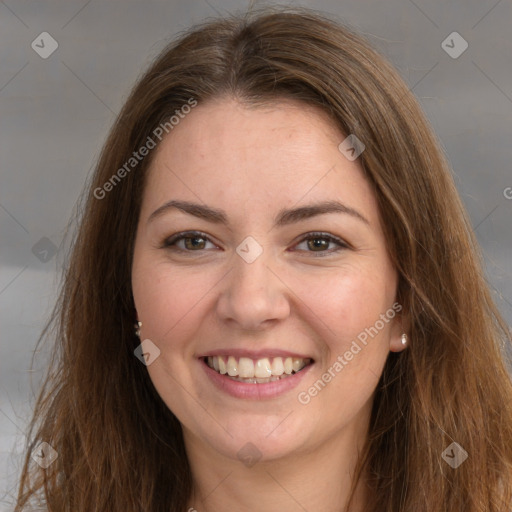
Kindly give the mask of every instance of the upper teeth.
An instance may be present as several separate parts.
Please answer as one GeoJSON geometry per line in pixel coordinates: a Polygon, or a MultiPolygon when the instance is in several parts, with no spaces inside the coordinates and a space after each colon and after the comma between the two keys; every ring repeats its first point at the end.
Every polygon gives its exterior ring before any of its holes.
{"type": "Polygon", "coordinates": [[[209,366],[221,374],[227,374],[232,377],[253,378],[268,378],[272,376],[280,376],[284,374],[289,375],[300,370],[310,363],[311,359],[296,358],[288,357],[284,358],[280,357],[274,357],[271,362],[269,357],[255,360],[246,357],[242,357],[238,359],[232,356],[227,357],[223,356],[211,356],[206,359],[209,366]]]}

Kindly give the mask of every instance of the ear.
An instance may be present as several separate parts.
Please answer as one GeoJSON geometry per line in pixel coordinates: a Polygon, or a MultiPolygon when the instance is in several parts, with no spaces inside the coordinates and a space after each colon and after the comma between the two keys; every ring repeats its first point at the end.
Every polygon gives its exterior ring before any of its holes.
{"type": "Polygon", "coordinates": [[[409,334],[410,330],[410,322],[409,318],[407,314],[402,312],[394,317],[391,332],[389,346],[389,350],[392,352],[400,352],[406,349],[410,344],[410,338],[409,334]],[[402,341],[402,337],[404,333],[407,336],[405,345],[402,341]]]}

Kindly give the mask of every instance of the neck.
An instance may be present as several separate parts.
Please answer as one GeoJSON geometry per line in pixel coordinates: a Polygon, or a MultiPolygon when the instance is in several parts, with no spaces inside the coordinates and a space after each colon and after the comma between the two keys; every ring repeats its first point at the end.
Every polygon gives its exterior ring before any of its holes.
{"type": "Polygon", "coordinates": [[[325,512],[363,512],[366,501],[366,480],[363,472],[356,487],[350,508],[346,510],[358,459],[362,452],[365,437],[361,436],[361,432],[366,433],[367,429],[357,424],[335,434],[329,439],[321,444],[302,451],[297,450],[285,458],[269,461],[260,461],[250,467],[246,467],[240,461],[225,457],[203,445],[188,432],[185,438],[194,481],[194,491],[186,510],[201,512],[215,512],[219,510],[235,510],[277,512],[302,512],[306,510],[321,510],[325,512]]]}

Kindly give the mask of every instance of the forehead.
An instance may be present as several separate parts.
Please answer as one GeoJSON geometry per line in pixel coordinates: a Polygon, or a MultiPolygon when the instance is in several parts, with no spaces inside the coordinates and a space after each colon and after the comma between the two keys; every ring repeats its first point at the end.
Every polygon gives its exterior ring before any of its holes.
{"type": "Polygon", "coordinates": [[[284,100],[257,107],[246,105],[234,99],[223,98],[198,105],[172,130],[160,146],[158,155],[167,159],[171,156],[175,159],[181,158],[191,161],[211,161],[216,158],[221,159],[224,165],[232,161],[235,165],[242,159],[272,160],[280,154],[281,167],[286,168],[282,163],[288,161],[300,161],[305,155],[308,159],[317,158],[325,151],[326,146],[337,146],[344,136],[341,132],[321,109],[296,101],[284,100]]]}
{"type": "Polygon", "coordinates": [[[176,198],[213,203],[229,211],[230,205],[247,209],[251,205],[268,211],[269,216],[282,206],[328,199],[342,200],[363,207],[370,222],[376,215],[375,200],[358,161],[348,161],[338,149],[345,136],[323,111],[296,101],[286,100],[260,107],[249,107],[233,99],[221,99],[198,105],[187,114],[160,143],[149,171],[144,202],[156,207],[161,203],[176,198]]]}

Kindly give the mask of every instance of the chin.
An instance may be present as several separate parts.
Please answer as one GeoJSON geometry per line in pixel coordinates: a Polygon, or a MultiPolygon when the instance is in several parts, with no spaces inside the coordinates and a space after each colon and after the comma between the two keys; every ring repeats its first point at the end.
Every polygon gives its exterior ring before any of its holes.
{"type": "Polygon", "coordinates": [[[256,459],[260,462],[272,461],[277,459],[284,458],[296,453],[299,448],[305,445],[307,439],[311,437],[304,425],[296,425],[297,417],[293,423],[290,418],[297,412],[292,412],[288,418],[289,412],[279,416],[262,416],[245,412],[243,415],[228,419],[225,423],[226,432],[217,425],[208,432],[203,432],[198,435],[202,438],[202,443],[209,445],[211,449],[217,451],[227,458],[240,460],[244,462],[247,457],[251,460],[256,459]]]}

